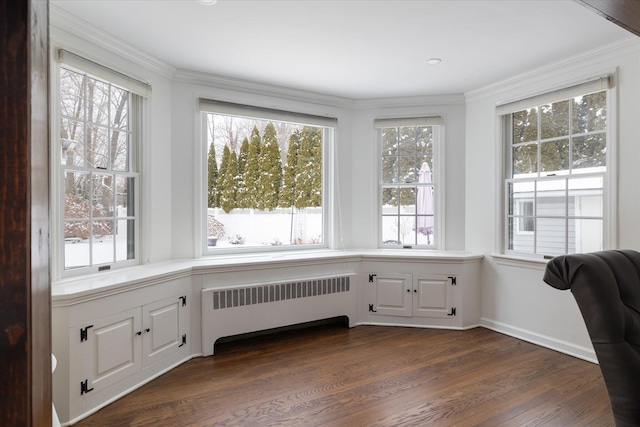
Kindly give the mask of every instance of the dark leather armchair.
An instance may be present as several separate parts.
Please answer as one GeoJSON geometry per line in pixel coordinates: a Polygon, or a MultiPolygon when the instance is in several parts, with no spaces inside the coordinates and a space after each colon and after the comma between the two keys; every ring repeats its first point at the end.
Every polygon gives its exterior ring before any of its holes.
{"type": "Polygon", "coordinates": [[[585,254],[575,254],[555,257],[548,262],[543,280],[552,287],[563,290],[571,289],[584,319],[599,362],[608,393],[616,426],[640,426],[640,253],[632,250],[611,250],[585,254]]]}

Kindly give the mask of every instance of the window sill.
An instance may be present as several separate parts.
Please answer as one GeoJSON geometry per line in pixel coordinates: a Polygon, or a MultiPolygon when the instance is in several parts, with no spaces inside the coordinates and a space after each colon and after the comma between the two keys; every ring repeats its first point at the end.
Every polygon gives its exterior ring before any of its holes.
{"type": "Polygon", "coordinates": [[[544,271],[549,260],[545,259],[540,259],[521,257],[511,255],[499,254],[494,253],[489,255],[495,260],[496,264],[501,265],[513,267],[533,269],[536,270],[544,271]]]}
{"type": "Polygon", "coordinates": [[[198,275],[226,272],[294,267],[342,262],[360,262],[364,260],[382,261],[386,259],[390,261],[458,263],[479,262],[484,255],[453,251],[405,250],[324,250],[281,252],[265,254],[249,254],[208,257],[192,260],[181,260],[137,266],[65,279],[52,283],[52,302],[54,306],[64,306],[153,285],[161,281],[171,280],[198,275]]]}

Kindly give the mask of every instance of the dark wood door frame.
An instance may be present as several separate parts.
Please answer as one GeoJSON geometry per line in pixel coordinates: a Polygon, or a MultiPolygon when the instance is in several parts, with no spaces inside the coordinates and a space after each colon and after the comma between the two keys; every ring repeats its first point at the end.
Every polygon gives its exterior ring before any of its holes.
{"type": "Polygon", "coordinates": [[[3,0],[0,4],[0,202],[1,206],[0,223],[0,370],[0,426],[51,426],[51,314],[50,310],[48,172],[49,165],[48,36],[48,0],[3,0]]]}

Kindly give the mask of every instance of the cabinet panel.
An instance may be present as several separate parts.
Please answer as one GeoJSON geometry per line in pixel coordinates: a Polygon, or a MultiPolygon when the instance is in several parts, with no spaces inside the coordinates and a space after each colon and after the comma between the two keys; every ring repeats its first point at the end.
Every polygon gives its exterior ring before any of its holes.
{"type": "Polygon", "coordinates": [[[385,273],[375,277],[374,282],[376,303],[374,309],[377,314],[411,317],[411,288],[412,276],[409,274],[389,274],[385,273]]]}
{"type": "Polygon", "coordinates": [[[184,322],[181,318],[181,305],[180,300],[177,296],[169,298],[147,305],[143,307],[143,316],[145,320],[144,331],[145,335],[144,344],[145,365],[149,363],[153,363],[178,350],[181,344],[182,337],[181,328],[184,328],[184,322]]]}
{"type": "Polygon", "coordinates": [[[451,301],[452,291],[451,279],[446,276],[430,276],[427,278],[416,278],[414,285],[413,315],[423,317],[445,317],[449,316],[452,303],[451,301]]]}
{"type": "Polygon", "coordinates": [[[77,366],[85,365],[86,369],[81,370],[86,374],[84,378],[78,378],[79,383],[88,379],[86,389],[100,389],[106,387],[139,370],[141,365],[141,353],[138,341],[141,337],[137,334],[141,328],[140,308],[136,308],[101,319],[95,321],[85,326],[87,343],[80,343],[80,351],[76,352],[82,359],[77,366]]]}

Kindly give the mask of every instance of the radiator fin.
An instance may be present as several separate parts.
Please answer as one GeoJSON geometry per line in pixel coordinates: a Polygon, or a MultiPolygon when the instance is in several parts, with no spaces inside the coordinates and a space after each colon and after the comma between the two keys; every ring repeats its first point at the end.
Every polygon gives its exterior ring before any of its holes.
{"type": "Polygon", "coordinates": [[[350,291],[350,276],[307,280],[301,281],[252,286],[241,288],[228,289],[213,291],[213,308],[214,310],[288,300],[292,299],[305,298],[323,295],[350,291]]]}

